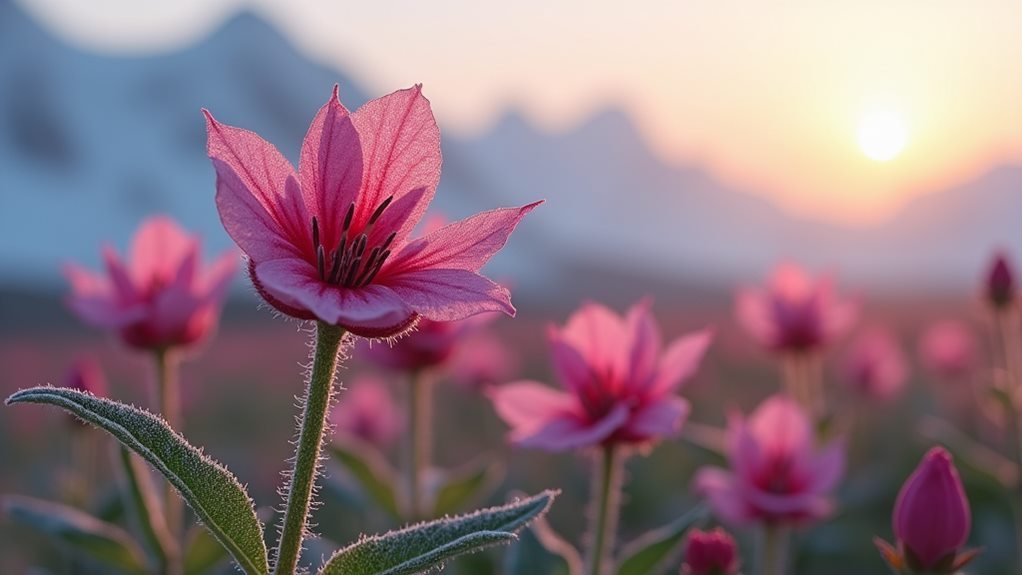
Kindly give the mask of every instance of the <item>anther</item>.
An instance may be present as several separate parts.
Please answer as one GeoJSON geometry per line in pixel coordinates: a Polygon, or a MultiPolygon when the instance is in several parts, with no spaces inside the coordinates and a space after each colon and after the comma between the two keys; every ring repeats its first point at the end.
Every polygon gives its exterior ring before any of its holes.
{"type": "Polygon", "coordinates": [[[391,195],[382,202],[376,209],[372,215],[369,220],[370,225],[376,222],[388,206],[392,203],[395,196],[391,195]]]}
{"type": "Polygon", "coordinates": [[[320,234],[317,217],[313,215],[312,220],[312,225],[313,245],[314,249],[320,245],[320,234]]]}
{"type": "Polygon", "coordinates": [[[317,259],[318,269],[321,279],[326,280],[325,271],[325,254],[324,249],[322,245],[317,245],[316,251],[317,255],[317,259]]]}

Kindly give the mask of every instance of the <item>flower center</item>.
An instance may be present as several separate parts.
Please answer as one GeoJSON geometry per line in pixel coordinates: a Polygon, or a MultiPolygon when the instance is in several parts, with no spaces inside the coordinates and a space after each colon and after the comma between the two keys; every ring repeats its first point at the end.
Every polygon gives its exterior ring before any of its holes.
{"type": "Polygon", "coordinates": [[[379,205],[373,213],[361,234],[351,238],[351,225],[355,208],[354,202],[350,205],[346,213],[338,245],[328,253],[321,242],[318,220],[314,215],[312,221],[313,244],[320,278],[325,282],[350,288],[363,287],[369,284],[376,276],[391,253],[389,248],[396,236],[396,231],[390,233],[382,244],[374,247],[366,253],[370,234],[374,225],[394,199],[390,196],[379,205]]]}

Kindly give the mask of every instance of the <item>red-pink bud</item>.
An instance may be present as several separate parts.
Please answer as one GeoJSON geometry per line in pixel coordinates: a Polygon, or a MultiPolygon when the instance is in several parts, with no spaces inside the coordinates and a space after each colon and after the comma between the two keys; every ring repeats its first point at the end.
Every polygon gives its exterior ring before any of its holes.
{"type": "Polygon", "coordinates": [[[997,252],[988,272],[986,282],[986,293],[988,301],[996,308],[1003,308],[1011,305],[1015,297],[1015,288],[1014,275],[1006,254],[1002,252],[997,252]]]}
{"type": "Polygon", "coordinates": [[[685,560],[681,571],[683,575],[737,575],[740,563],[736,544],[732,536],[723,529],[719,527],[707,532],[696,529],[689,534],[685,549],[685,560]]]}
{"type": "Polygon", "coordinates": [[[97,361],[90,357],[82,357],[75,362],[69,370],[65,377],[64,386],[70,388],[91,393],[98,396],[104,396],[106,393],[106,381],[102,370],[97,361]]]}
{"type": "Polygon", "coordinates": [[[971,520],[970,508],[958,473],[948,452],[940,447],[935,447],[928,452],[921,463],[904,484],[898,496],[893,517],[894,532],[904,549],[905,561],[909,567],[918,570],[950,570],[969,535],[971,520]]]}

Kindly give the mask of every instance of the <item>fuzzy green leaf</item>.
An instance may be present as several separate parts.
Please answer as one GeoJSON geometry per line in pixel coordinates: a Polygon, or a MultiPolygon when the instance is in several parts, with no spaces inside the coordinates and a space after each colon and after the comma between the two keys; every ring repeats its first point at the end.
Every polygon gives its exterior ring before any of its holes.
{"type": "Polygon", "coordinates": [[[373,449],[370,445],[357,442],[349,439],[342,442],[336,441],[327,446],[333,458],[347,469],[350,474],[356,479],[366,494],[385,511],[393,517],[397,518],[401,517],[397,496],[397,483],[396,474],[381,454],[373,449]]]}
{"type": "Polygon", "coordinates": [[[119,527],[103,521],[77,509],[60,504],[22,496],[5,496],[3,500],[4,513],[13,520],[44,533],[69,549],[123,572],[137,574],[146,573],[147,569],[144,552],[128,533],[119,527]]]}
{"type": "Polygon", "coordinates": [[[623,558],[617,571],[617,575],[650,575],[658,572],[665,562],[679,546],[687,530],[706,516],[706,509],[701,506],[690,511],[672,523],[647,533],[627,546],[622,553],[623,558]]]}
{"type": "Polygon", "coordinates": [[[478,511],[474,513],[417,524],[403,529],[363,539],[337,552],[320,571],[320,575],[411,575],[439,568],[447,561],[459,555],[479,550],[494,545],[508,543],[516,539],[515,533],[530,521],[546,512],[557,493],[546,491],[538,495],[501,506],[478,511]]]}
{"type": "Polygon", "coordinates": [[[482,459],[450,474],[441,484],[436,492],[433,515],[439,517],[455,512],[481,497],[500,482],[504,474],[504,467],[498,463],[486,459],[482,459]]]}
{"type": "Polygon", "coordinates": [[[204,454],[167,425],[164,420],[144,410],[71,389],[50,387],[39,387],[19,391],[8,398],[6,404],[33,403],[56,405],[110,433],[127,447],[137,453],[168,479],[193,509],[203,523],[249,575],[265,575],[268,571],[268,560],[260,522],[256,516],[253,502],[237,479],[225,468],[204,454]]]}

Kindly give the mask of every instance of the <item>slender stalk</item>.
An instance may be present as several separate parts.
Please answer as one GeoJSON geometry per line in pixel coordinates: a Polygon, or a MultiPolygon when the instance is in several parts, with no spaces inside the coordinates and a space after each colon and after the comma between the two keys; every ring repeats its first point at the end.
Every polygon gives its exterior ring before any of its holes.
{"type": "Polygon", "coordinates": [[[423,476],[430,466],[432,423],[432,409],[431,386],[429,380],[419,369],[411,374],[407,400],[408,422],[406,430],[406,441],[409,507],[408,512],[412,520],[426,519],[423,497],[423,476]]]}
{"type": "Polygon", "coordinates": [[[158,496],[145,463],[123,446],[119,448],[119,460],[127,486],[127,504],[135,514],[137,523],[149,550],[153,555],[161,573],[168,575],[177,575],[181,573],[180,548],[168,529],[158,502],[158,496]]]}
{"type": "Polygon", "coordinates": [[[789,352],[782,358],[782,374],[784,386],[789,396],[802,406],[814,419],[822,417],[824,408],[822,384],[822,365],[817,355],[812,352],[789,352]]]}
{"type": "Polygon", "coordinates": [[[610,557],[614,542],[620,508],[621,486],[623,471],[623,461],[618,450],[612,445],[608,445],[603,448],[597,464],[599,471],[598,481],[594,481],[593,502],[595,510],[594,524],[592,528],[593,543],[589,550],[587,561],[589,575],[604,575],[610,571],[610,557]]]}
{"type": "Polygon", "coordinates": [[[275,575],[291,575],[295,573],[306,530],[313,492],[319,469],[322,442],[324,437],[326,417],[332,399],[334,378],[341,344],[345,333],[342,328],[318,322],[316,342],[311,376],[307,385],[304,400],[304,409],[286,504],[286,508],[274,568],[275,575]]]}
{"type": "MultiPolygon", "coordinates": [[[[178,358],[172,351],[165,348],[155,351],[155,362],[158,399],[157,400],[158,411],[171,427],[177,431],[181,432],[180,395],[178,372],[178,358]]],[[[183,535],[183,517],[184,511],[183,502],[171,484],[168,481],[165,485],[164,500],[164,513],[167,530],[175,541],[181,540],[183,535]]],[[[168,573],[174,573],[179,572],[181,566],[176,564],[179,558],[168,556],[168,573]]]]}
{"type": "MultiPolygon", "coordinates": [[[[1006,391],[1008,398],[1008,409],[1006,415],[1009,441],[1014,448],[1015,461],[1022,472],[1022,411],[1019,406],[1020,382],[1022,375],[1022,342],[1020,342],[1017,310],[1011,308],[1006,310],[995,311],[996,336],[1002,353],[1003,366],[1006,377],[1006,391]]],[[[1018,551],[1017,561],[1022,569],[1022,477],[1011,491],[1011,499],[1018,551]]]]}
{"type": "Polygon", "coordinates": [[[757,549],[757,558],[756,565],[759,575],[785,575],[787,571],[788,550],[790,535],[790,528],[784,525],[772,523],[765,523],[761,528],[757,549]]]}

